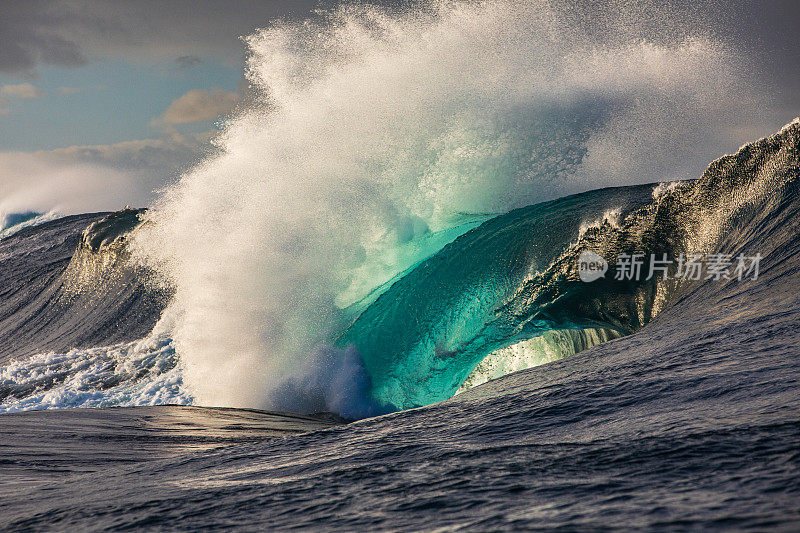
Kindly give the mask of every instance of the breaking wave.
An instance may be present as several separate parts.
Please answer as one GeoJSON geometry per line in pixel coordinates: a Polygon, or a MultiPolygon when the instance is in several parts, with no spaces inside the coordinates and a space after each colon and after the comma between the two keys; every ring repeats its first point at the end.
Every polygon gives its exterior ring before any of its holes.
{"type": "Polygon", "coordinates": [[[589,249],[609,259],[620,253],[732,252],[752,246],[765,216],[780,217],[795,207],[798,123],[716,162],[696,182],[707,162],[729,148],[735,130],[761,114],[756,89],[749,84],[737,55],[713,38],[676,31],[671,39],[651,38],[632,23],[599,32],[547,2],[446,3],[416,14],[350,6],[305,23],[278,22],[247,38],[250,51],[246,72],[254,97],[221,129],[216,152],[187,173],[148,210],[60,219],[18,232],[0,241],[0,250],[13,267],[3,272],[0,351],[6,365],[0,387],[5,404],[25,408],[60,405],[44,397],[52,390],[76,405],[181,402],[308,412],[331,411],[353,418],[431,403],[499,375],[561,357],[639,330],[693,286],[655,280],[639,283],[579,282],[574,267],[578,254],[589,249]],[[30,364],[30,379],[16,371],[30,364]],[[131,373],[121,361],[137,361],[131,373]]]}
{"type": "MultiPolygon", "coordinates": [[[[332,411],[353,418],[432,403],[505,374],[558,359],[635,332],[652,322],[664,309],[672,308],[671,317],[692,316],[701,310],[681,307],[687,296],[700,288],[722,300],[747,288],[770,300],[769,283],[762,278],[740,280],[616,279],[610,275],[587,284],[577,274],[578,257],[587,250],[608,259],[632,253],[674,257],[693,252],[762,255],[764,272],[779,267],[796,273],[783,256],[798,248],[798,179],[800,175],[800,120],[773,136],[743,147],[738,153],[716,160],[699,180],[602,189],[517,209],[479,224],[473,219],[456,228],[459,236],[428,257],[340,311],[350,318],[337,335],[318,343],[282,373],[269,391],[271,406],[308,412],[332,411]]],[[[0,372],[0,394],[4,411],[50,407],[204,403],[187,377],[194,360],[181,355],[177,322],[188,318],[175,307],[176,289],[157,285],[164,280],[133,261],[128,250],[131,236],[148,228],[140,223],[143,211],[126,210],[115,214],[63,218],[0,241],[8,272],[35,272],[34,277],[9,279],[8,284],[27,287],[5,301],[2,348],[7,361],[0,372]],[[61,352],[44,350],[49,347],[74,347],[61,352]],[[22,353],[40,354],[24,360],[14,356],[22,353]]],[[[408,242],[421,251],[452,234],[425,234],[408,242]]],[[[254,379],[269,379],[264,369],[253,368],[254,379]]]]}

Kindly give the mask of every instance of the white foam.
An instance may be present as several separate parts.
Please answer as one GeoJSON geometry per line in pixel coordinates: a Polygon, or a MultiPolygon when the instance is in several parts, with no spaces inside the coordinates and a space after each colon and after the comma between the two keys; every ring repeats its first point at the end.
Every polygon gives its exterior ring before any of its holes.
{"type": "MultiPolygon", "coordinates": [[[[0,231],[0,239],[8,237],[18,232],[23,229],[36,226],[62,217],[63,215],[57,211],[49,211],[49,212],[42,214],[36,216],[17,224],[6,227],[0,231]]],[[[0,221],[6,217],[0,216],[0,221]]],[[[0,228],[5,225],[0,224],[0,228]]]]}
{"type": "MultiPolygon", "coordinates": [[[[738,59],[717,41],[689,35],[656,43],[642,39],[634,22],[608,35],[588,30],[548,2],[444,2],[423,14],[388,14],[369,7],[348,7],[318,21],[276,23],[246,39],[250,49],[246,75],[260,100],[227,123],[217,142],[221,151],[187,174],[159,200],[133,241],[138,257],[164,274],[176,286],[174,345],[184,364],[186,384],[201,404],[290,408],[284,377],[312,352],[316,366],[337,365],[342,353],[317,349],[332,342],[347,324],[341,306],[356,300],[415,261],[405,253],[394,253],[402,242],[451,227],[458,213],[498,213],[565,194],[604,186],[654,182],[668,175],[699,176],[708,160],[727,146],[729,127],[759,112],[757,93],[739,79],[738,59]]],[[[351,385],[359,380],[356,364],[351,385]]],[[[298,409],[308,402],[297,396],[298,409]]]]}
{"type": "Polygon", "coordinates": [[[599,228],[605,225],[609,225],[614,228],[620,228],[621,222],[621,214],[622,212],[621,207],[605,210],[602,216],[597,219],[587,222],[582,223],[579,228],[579,238],[583,237],[588,230],[594,228],[599,228]]]}
{"type": "Polygon", "coordinates": [[[460,387],[458,393],[504,375],[558,360],[607,341],[620,337],[621,335],[611,330],[599,329],[584,329],[582,330],[557,330],[549,331],[539,337],[535,337],[495,351],[490,354],[481,361],[460,387]]]}
{"type": "Polygon", "coordinates": [[[691,182],[683,181],[673,181],[671,182],[666,182],[660,183],[656,186],[654,188],[652,192],[653,199],[657,201],[676,190],[677,190],[688,185],[691,182]]]}
{"type": "Polygon", "coordinates": [[[143,340],[111,346],[36,355],[29,359],[12,362],[0,369],[0,391],[12,391],[12,395],[0,402],[0,412],[13,412],[38,409],[174,404],[190,404],[193,398],[184,390],[179,367],[175,366],[175,355],[170,338],[162,333],[153,335],[143,340]]]}

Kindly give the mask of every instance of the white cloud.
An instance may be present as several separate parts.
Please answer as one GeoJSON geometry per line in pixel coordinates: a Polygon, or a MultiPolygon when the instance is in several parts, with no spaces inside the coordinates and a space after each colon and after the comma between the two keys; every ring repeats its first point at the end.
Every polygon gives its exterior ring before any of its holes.
{"type": "Polygon", "coordinates": [[[231,92],[219,89],[204,90],[196,89],[190,91],[173,101],[164,113],[158,120],[166,124],[172,125],[213,120],[224,114],[231,112],[239,100],[237,92],[231,92]]]}
{"type": "Polygon", "coordinates": [[[180,136],[164,139],[130,141],[111,145],[77,146],[48,151],[26,152],[0,152],[0,215],[30,211],[44,212],[55,210],[64,214],[118,209],[126,205],[145,206],[151,202],[157,191],[173,180],[206,152],[210,147],[206,136],[180,136]]]}
{"type": "MultiPolygon", "coordinates": [[[[27,0],[23,2],[3,1],[0,5],[0,72],[31,74],[42,64],[77,67],[97,58],[118,58],[149,63],[194,56],[200,59],[215,58],[235,63],[240,61],[243,50],[239,36],[251,33],[256,27],[268,25],[271,19],[278,17],[303,17],[316,7],[331,2],[327,0],[295,0],[288,2],[277,0],[239,0],[232,6],[223,8],[219,2],[210,0],[141,0],[134,2],[118,0],[27,0]]],[[[177,64],[187,64],[185,58],[177,64]]]]}
{"type": "Polygon", "coordinates": [[[23,83],[21,84],[0,86],[0,95],[7,97],[24,99],[39,98],[42,94],[41,90],[29,83],[23,83]]]}
{"type": "Polygon", "coordinates": [[[0,114],[6,114],[10,111],[6,106],[9,100],[14,99],[29,99],[41,97],[42,91],[30,83],[21,83],[23,84],[7,85],[0,86],[0,114]]]}
{"type": "Polygon", "coordinates": [[[40,89],[29,83],[23,83],[21,84],[0,86],[0,115],[8,114],[10,110],[7,106],[10,99],[29,99],[41,97],[42,93],[40,89]]]}

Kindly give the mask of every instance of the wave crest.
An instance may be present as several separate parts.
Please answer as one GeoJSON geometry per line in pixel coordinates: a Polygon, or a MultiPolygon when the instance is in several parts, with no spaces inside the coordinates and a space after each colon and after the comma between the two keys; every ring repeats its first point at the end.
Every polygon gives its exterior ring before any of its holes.
{"type": "MultiPolygon", "coordinates": [[[[582,190],[697,176],[710,158],[730,145],[732,128],[759,113],[757,93],[737,68],[739,57],[715,40],[676,30],[676,38],[648,39],[632,23],[613,33],[598,32],[548,2],[441,3],[419,14],[346,7],[313,21],[276,23],[246,39],[250,49],[247,72],[256,100],[226,124],[217,141],[220,151],[189,172],[157,202],[132,244],[142,262],[160,271],[175,288],[175,347],[185,365],[186,382],[202,404],[293,409],[304,401],[281,393],[285,370],[322,346],[335,343],[354,319],[350,306],[433,253],[429,248],[406,246],[430,234],[463,228],[462,214],[496,214],[582,190]],[[727,112],[729,101],[749,102],[727,112]]],[[[625,14],[632,21],[653,15],[632,9],[625,14]]]]}

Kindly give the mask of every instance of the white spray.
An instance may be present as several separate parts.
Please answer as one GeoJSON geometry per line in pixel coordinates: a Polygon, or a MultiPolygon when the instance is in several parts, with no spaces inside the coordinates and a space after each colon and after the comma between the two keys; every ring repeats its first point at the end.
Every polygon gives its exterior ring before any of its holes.
{"type": "Polygon", "coordinates": [[[414,262],[392,251],[428,232],[449,228],[461,213],[498,213],[579,190],[698,176],[709,160],[732,143],[727,127],[745,119],[740,108],[755,110],[736,71],[737,59],[711,39],[688,36],[656,44],[633,34],[602,37],[542,2],[447,3],[423,14],[391,14],[364,7],[342,9],[317,21],[276,23],[246,39],[250,50],[246,73],[259,100],[226,124],[217,141],[220,152],[190,171],[157,202],[133,243],[139,258],[158,269],[177,290],[171,309],[178,317],[173,334],[187,385],[199,403],[306,411],[333,410],[352,417],[375,412],[368,398],[369,382],[355,351],[330,348],[348,320],[338,297],[358,286],[368,291],[414,262]]]}

